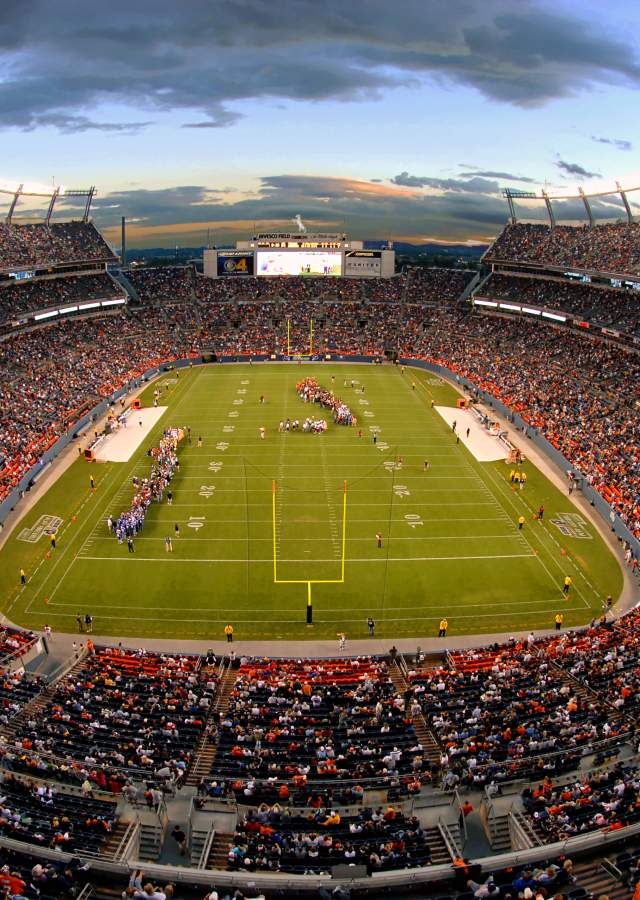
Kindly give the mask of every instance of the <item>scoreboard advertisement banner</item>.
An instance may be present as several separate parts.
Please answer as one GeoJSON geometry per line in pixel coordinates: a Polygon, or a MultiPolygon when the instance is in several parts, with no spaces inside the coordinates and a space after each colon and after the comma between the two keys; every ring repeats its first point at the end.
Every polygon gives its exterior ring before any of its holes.
{"type": "Polygon", "coordinates": [[[221,277],[228,276],[254,276],[254,257],[253,253],[242,250],[225,250],[217,252],[217,275],[221,277]]]}
{"type": "Polygon", "coordinates": [[[345,252],[345,275],[358,276],[380,276],[382,255],[380,250],[353,250],[345,252]]]}

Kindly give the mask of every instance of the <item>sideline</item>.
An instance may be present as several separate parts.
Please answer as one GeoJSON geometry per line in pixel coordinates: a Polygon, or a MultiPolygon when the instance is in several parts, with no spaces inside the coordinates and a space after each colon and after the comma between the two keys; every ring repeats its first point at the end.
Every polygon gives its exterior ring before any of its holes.
{"type": "MultiPolygon", "coordinates": [[[[17,526],[46,493],[79,457],[78,447],[84,450],[84,445],[87,441],[87,435],[94,430],[103,431],[113,407],[109,407],[101,417],[87,424],[67,446],[52,462],[41,476],[24,496],[18,502],[0,527],[0,551],[17,526]]],[[[144,384],[132,388],[115,402],[119,405],[121,399],[125,399],[125,407],[134,396],[138,395],[158,378],[166,376],[167,372],[160,372],[144,384]]]]}
{"type": "MultiPolygon", "coordinates": [[[[623,576],[623,589],[613,608],[614,616],[618,618],[638,605],[638,586],[631,577],[629,569],[625,566],[620,541],[605,524],[601,517],[591,506],[581,492],[574,490],[567,498],[591,523],[610,549],[617,560],[623,576]]],[[[531,441],[527,439],[519,428],[500,414],[495,409],[482,402],[477,405],[512,435],[517,435],[517,441],[524,453],[526,459],[530,461],[567,497],[567,483],[564,472],[531,441]]],[[[439,378],[463,397],[469,396],[453,379],[441,374],[429,373],[424,369],[407,365],[415,372],[429,374],[439,378]]],[[[417,382],[429,393],[427,388],[418,376],[417,382]]]]}

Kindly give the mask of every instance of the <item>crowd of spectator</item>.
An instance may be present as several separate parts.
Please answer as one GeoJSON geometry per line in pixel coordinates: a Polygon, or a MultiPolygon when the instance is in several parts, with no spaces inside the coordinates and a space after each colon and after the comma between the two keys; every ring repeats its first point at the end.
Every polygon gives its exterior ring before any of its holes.
{"type": "Polygon", "coordinates": [[[60,307],[98,300],[106,300],[125,297],[125,291],[105,272],[95,274],[62,276],[27,282],[3,283],[0,287],[0,326],[20,321],[28,314],[49,308],[60,307]]]}
{"type": "Polygon", "coordinates": [[[194,299],[195,272],[192,266],[165,266],[148,268],[130,268],[126,273],[128,280],[138,295],[141,302],[148,304],[157,304],[183,302],[187,302],[194,299]]]}
{"type": "Polygon", "coordinates": [[[586,335],[574,334],[552,327],[540,327],[540,323],[498,317],[443,314],[414,346],[414,354],[443,365],[467,378],[520,414],[529,425],[536,427],[607,500],[635,534],[640,534],[640,446],[636,403],[640,398],[640,356],[636,353],[586,335]]]}
{"type": "Polygon", "coordinates": [[[529,306],[540,307],[567,312],[591,323],[609,327],[631,334],[640,334],[640,292],[598,288],[587,284],[544,278],[513,276],[502,274],[492,274],[479,293],[479,297],[516,301],[529,306]]]}
{"type": "Polygon", "coordinates": [[[88,658],[80,671],[74,670],[58,683],[39,721],[31,720],[20,724],[22,747],[40,753],[51,753],[59,757],[70,757],[92,767],[111,767],[146,774],[178,784],[182,782],[197,742],[202,732],[216,685],[215,677],[200,670],[200,657],[163,655],[142,651],[135,652],[118,649],[102,649],[88,658]]]}
{"type": "Polygon", "coordinates": [[[555,660],[574,677],[603,698],[622,714],[635,714],[640,703],[640,613],[635,610],[618,623],[606,628],[595,628],[582,633],[568,634],[553,645],[551,652],[555,660]]]}
{"type": "Polygon", "coordinates": [[[91,863],[83,862],[78,856],[72,856],[68,861],[61,859],[49,860],[42,858],[34,864],[34,857],[2,848],[0,852],[0,889],[4,898],[25,898],[36,900],[41,897],[64,900],[77,896],[90,879],[91,863]]]}
{"type": "Polygon", "coordinates": [[[398,790],[414,792],[431,779],[431,769],[413,727],[413,710],[396,693],[385,664],[367,657],[345,660],[249,660],[240,667],[227,712],[221,724],[212,775],[217,781],[230,781],[237,796],[245,802],[285,802],[294,797],[317,804],[326,799],[320,795],[327,783],[339,781],[352,799],[362,798],[364,786],[387,785],[398,790]]]}
{"type": "Polygon", "coordinates": [[[603,700],[585,700],[548,661],[548,648],[524,641],[486,651],[473,651],[452,658],[450,667],[412,674],[412,685],[429,724],[443,748],[443,764],[448,770],[446,777],[449,786],[462,785],[476,788],[527,775],[535,778],[537,772],[556,773],[572,769],[583,751],[604,740],[620,741],[631,733],[628,723],[611,721],[609,705],[603,700]]]}
{"type": "Polygon", "coordinates": [[[640,769],[634,765],[618,764],[610,769],[596,771],[574,781],[555,783],[547,777],[535,788],[526,788],[521,796],[523,804],[534,825],[546,842],[560,841],[591,831],[614,831],[636,822],[640,819],[640,769]]]}
{"type": "Polygon", "coordinates": [[[557,226],[552,228],[547,225],[520,223],[507,225],[483,258],[488,262],[508,261],[517,263],[634,275],[640,275],[640,223],[601,224],[594,227],[582,226],[557,226]]]}
{"type": "Polygon", "coordinates": [[[405,815],[401,810],[391,805],[374,809],[366,807],[353,816],[342,816],[332,808],[318,808],[310,816],[294,815],[275,803],[270,809],[265,805],[250,811],[238,822],[228,856],[228,865],[231,870],[306,873],[330,872],[334,865],[365,865],[370,872],[425,866],[431,862],[431,851],[427,839],[427,833],[416,816],[405,815]]]}
{"type": "Polygon", "coordinates": [[[115,261],[115,256],[97,229],[90,223],[76,221],[64,223],[21,225],[0,223],[0,271],[4,271],[65,265],[90,261],[115,261]]]}
{"type": "Polygon", "coordinates": [[[52,847],[69,852],[81,851],[98,852],[111,832],[116,819],[116,803],[77,796],[58,791],[53,785],[25,781],[11,774],[4,774],[0,784],[0,834],[30,843],[34,843],[52,847]]]}

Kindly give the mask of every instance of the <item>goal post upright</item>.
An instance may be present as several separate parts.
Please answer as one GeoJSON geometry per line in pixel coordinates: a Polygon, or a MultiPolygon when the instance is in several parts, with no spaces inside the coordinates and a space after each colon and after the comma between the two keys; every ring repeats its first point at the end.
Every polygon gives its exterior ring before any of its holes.
{"type": "Polygon", "coordinates": [[[273,576],[274,584],[307,584],[307,597],[306,616],[308,625],[313,625],[313,610],[311,586],[315,584],[343,584],[345,580],[346,542],[347,493],[347,481],[343,479],[343,515],[342,530],[341,567],[340,578],[336,579],[284,579],[278,578],[277,567],[277,522],[276,503],[277,485],[276,480],[272,478],[272,527],[273,549],[273,576]]]}

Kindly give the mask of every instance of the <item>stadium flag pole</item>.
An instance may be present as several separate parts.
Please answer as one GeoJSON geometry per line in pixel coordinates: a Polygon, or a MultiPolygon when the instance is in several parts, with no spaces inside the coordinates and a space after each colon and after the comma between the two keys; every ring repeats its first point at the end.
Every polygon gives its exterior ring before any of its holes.
{"type": "Polygon", "coordinates": [[[310,338],[309,351],[310,357],[313,353],[313,321],[314,320],[310,319],[310,338]]]}
{"type": "Polygon", "coordinates": [[[289,356],[291,355],[290,346],[290,319],[288,319],[287,322],[287,355],[289,356]]]}
{"type": "Polygon", "coordinates": [[[313,624],[313,609],[311,591],[311,581],[307,581],[308,589],[307,599],[306,616],[306,623],[308,626],[313,624]]]}
{"type": "Polygon", "coordinates": [[[273,560],[274,582],[277,582],[277,551],[276,528],[276,482],[274,478],[272,481],[272,519],[273,541],[273,560]]]}

